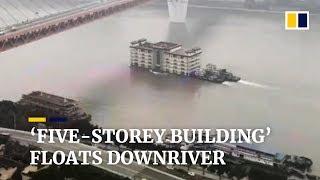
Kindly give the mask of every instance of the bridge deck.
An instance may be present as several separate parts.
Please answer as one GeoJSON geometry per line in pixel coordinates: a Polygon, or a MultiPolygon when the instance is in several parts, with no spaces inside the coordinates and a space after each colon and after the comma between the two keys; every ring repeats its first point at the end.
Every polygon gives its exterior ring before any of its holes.
{"type": "Polygon", "coordinates": [[[80,8],[93,4],[101,3],[101,0],[0,0],[0,30],[9,28],[16,25],[20,25],[28,22],[47,17],[52,15],[61,13],[80,8]]]}
{"type": "MultiPolygon", "coordinates": [[[[2,30],[0,32],[0,52],[31,42],[68,29],[98,19],[140,4],[145,2],[149,0],[100,0],[99,3],[94,3],[78,9],[74,9],[45,17],[32,21],[25,22],[18,24],[8,29],[2,30]]],[[[67,0],[70,1],[74,0],[67,0]]]]}

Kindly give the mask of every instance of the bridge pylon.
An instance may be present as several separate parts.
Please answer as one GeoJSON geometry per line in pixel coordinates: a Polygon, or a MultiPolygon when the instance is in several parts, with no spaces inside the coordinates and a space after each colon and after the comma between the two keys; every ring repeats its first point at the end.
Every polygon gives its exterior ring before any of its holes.
{"type": "Polygon", "coordinates": [[[188,0],[167,0],[169,13],[170,21],[173,22],[180,23],[184,23],[186,19],[188,6],[188,0]]]}

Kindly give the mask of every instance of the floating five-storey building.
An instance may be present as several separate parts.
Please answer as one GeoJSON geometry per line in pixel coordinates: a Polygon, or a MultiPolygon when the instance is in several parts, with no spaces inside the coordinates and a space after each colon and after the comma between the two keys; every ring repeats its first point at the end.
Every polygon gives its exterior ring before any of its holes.
{"type": "Polygon", "coordinates": [[[167,42],[161,42],[153,43],[149,42],[145,39],[141,39],[136,41],[131,42],[130,48],[131,66],[133,66],[150,69],[157,71],[165,72],[182,75],[188,75],[200,69],[201,66],[200,61],[200,56],[202,52],[200,48],[185,49],[180,45],[175,43],[167,42]]]}
{"type": "Polygon", "coordinates": [[[204,80],[216,83],[222,83],[225,81],[238,82],[241,78],[232,74],[225,69],[218,69],[215,65],[211,64],[207,64],[205,68],[201,68],[201,62],[200,57],[203,51],[199,48],[195,48],[187,49],[178,44],[170,42],[163,42],[163,41],[155,43],[148,42],[146,39],[141,39],[136,41],[131,42],[130,47],[130,63],[131,67],[141,69],[147,69],[155,74],[161,73],[164,74],[176,74],[182,76],[192,77],[197,79],[204,80]]]}

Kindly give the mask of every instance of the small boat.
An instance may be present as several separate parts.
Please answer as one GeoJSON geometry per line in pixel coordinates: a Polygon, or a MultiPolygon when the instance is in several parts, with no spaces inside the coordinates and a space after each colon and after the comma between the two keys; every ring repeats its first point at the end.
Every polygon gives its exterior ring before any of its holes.
{"type": "Polygon", "coordinates": [[[192,73],[191,76],[202,80],[205,80],[216,83],[222,83],[226,81],[233,82],[238,82],[241,78],[232,74],[225,69],[218,69],[215,65],[211,64],[207,64],[205,69],[199,69],[192,73]]]}

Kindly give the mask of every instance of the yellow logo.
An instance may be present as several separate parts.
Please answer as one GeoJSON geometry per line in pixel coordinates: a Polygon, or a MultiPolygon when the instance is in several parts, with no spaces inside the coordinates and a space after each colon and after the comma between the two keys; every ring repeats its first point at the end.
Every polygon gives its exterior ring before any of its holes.
{"type": "Polygon", "coordinates": [[[45,123],[47,121],[45,117],[29,117],[28,120],[29,123],[45,123]]]}
{"type": "Polygon", "coordinates": [[[286,11],[285,14],[285,26],[286,30],[309,30],[309,11],[286,11]]]}

